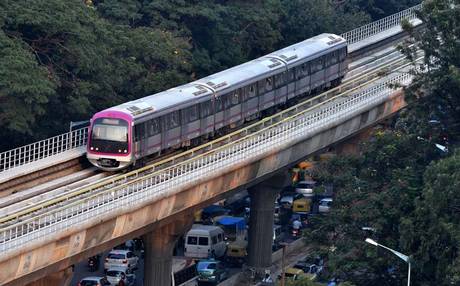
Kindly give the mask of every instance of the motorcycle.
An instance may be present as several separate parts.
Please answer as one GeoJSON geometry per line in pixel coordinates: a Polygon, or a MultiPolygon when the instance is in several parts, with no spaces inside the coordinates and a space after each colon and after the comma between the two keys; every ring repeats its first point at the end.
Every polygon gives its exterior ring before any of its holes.
{"type": "Polygon", "coordinates": [[[93,272],[98,270],[99,268],[100,260],[99,255],[97,255],[88,258],[88,267],[89,271],[93,272]]]}
{"type": "Polygon", "coordinates": [[[293,228],[291,232],[292,237],[296,238],[300,235],[300,231],[299,229],[295,229],[293,228]]]}

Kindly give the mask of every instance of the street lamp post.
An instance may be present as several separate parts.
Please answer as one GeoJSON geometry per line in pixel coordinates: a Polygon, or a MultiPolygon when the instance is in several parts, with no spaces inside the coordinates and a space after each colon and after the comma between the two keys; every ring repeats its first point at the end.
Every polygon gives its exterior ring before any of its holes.
{"type": "Polygon", "coordinates": [[[410,286],[410,280],[411,266],[410,259],[408,256],[401,253],[390,248],[380,244],[373,240],[369,238],[366,238],[365,241],[366,242],[375,246],[379,246],[383,248],[388,250],[397,256],[401,259],[408,263],[408,273],[407,286],[410,286]]]}

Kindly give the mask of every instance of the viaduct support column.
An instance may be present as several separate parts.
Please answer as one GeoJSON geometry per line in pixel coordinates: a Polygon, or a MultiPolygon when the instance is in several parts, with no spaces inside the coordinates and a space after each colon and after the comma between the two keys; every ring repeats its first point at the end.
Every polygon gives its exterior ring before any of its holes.
{"type": "Polygon", "coordinates": [[[283,173],[278,175],[278,174],[259,184],[248,189],[251,200],[251,204],[249,224],[248,251],[248,266],[255,268],[257,274],[262,274],[265,270],[271,266],[273,235],[274,211],[274,205],[276,197],[284,186],[287,185],[288,175],[283,173]]]}
{"type": "Polygon", "coordinates": [[[193,215],[185,216],[159,228],[143,236],[145,251],[144,276],[144,286],[148,286],[171,285],[171,278],[173,249],[179,237],[187,231],[191,226],[193,222],[193,215]]]}
{"type": "Polygon", "coordinates": [[[33,282],[26,284],[26,286],[66,286],[70,285],[73,275],[73,271],[72,266],[68,268],[60,271],[49,275],[33,282]]]}

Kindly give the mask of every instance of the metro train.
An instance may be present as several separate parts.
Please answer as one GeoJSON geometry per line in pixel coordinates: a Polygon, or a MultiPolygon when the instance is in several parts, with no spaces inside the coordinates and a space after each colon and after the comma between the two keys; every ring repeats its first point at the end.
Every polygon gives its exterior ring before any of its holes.
{"type": "Polygon", "coordinates": [[[332,86],[340,84],[348,69],[346,40],[340,36],[324,33],[256,59],[192,82],[136,100],[121,104],[96,113],[91,119],[87,147],[87,158],[94,165],[103,170],[112,171],[123,169],[140,161],[147,156],[153,156],[169,150],[184,146],[197,145],[202,139],[209,138],[257,118],[262,114],[271,112],[287,104],[295,103],[299,98],[332,86]]]}

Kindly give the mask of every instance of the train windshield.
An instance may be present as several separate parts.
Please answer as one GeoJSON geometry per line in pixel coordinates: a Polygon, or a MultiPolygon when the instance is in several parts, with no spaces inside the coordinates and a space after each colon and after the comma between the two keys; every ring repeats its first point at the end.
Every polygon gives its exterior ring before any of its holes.
{"type": "Polygon", "coordinates": [[[91,144],[90,149],[96,151],[110,153],[127,153],[128,145],[128,122],[122,119],[104,118],[97,118],[94,123],[92,128],[91,137],[91,144]]]}

